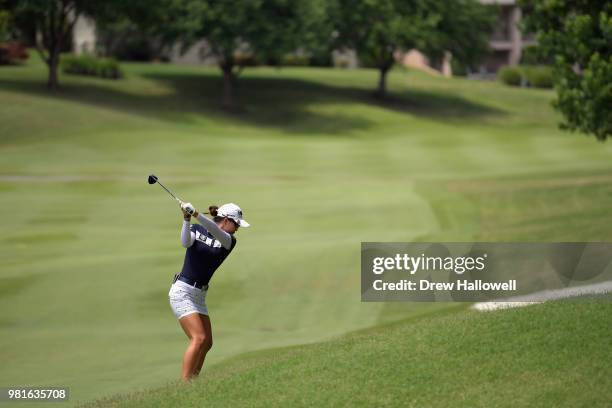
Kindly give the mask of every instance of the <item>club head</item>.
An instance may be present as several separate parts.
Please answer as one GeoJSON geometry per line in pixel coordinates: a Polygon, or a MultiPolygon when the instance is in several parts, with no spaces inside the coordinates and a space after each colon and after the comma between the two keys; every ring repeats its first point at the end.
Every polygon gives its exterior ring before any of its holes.
{"type": "Polygon", "coordinates": [[[155,184],[157,182],[158,178],[153,174],[152,174],[148,176],[148,183],[151,184],[155,184]]]}

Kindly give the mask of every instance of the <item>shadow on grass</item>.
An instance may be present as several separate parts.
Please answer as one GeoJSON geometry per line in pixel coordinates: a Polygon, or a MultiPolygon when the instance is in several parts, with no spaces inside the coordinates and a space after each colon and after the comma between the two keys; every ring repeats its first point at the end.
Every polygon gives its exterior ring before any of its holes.
{"type": "Polygon", "coordinates": [[[365,130],[376,125],[372,119],[358,114],[350,114],[350,109],[335,109],[333,105],[342,104],[365,104],[400,113],[429,118],[443,122],[481,119],[504,114],[502,111],[469,101],[461,97],[446,94],[411,90],[404,94],[392,93],[385,99],[375,97],[370,90],[329,85],[298,79],[240,77],[235,84],[236,104],[240,109],[230,112],[221,108],[222,81],[220,76],[211,73],[193,74],[167,73],[142,74],[142,76],[165,86],[170,92],[152,94],[127,92],[115,83],[107,85],[100,80],[83,83],[73,82],[65,76],[61,89],[53,93],[46,89],[43,81],[0,79],[0,88],[25,93],[83,103],[164,120],[191,122],[199,116],[246,124],[279,129],[287,133],[343,135],[355,130],[365,130]]]}

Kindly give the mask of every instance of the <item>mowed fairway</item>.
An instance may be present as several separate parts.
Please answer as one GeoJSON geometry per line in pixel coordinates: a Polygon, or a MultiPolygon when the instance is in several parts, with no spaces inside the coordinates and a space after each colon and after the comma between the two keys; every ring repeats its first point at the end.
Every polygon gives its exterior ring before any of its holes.
{"type": "Polygon", "coordinates": [[[253,228],[238,231],[237,249],[213,278],[208,301],[216,344],[206,359],[209,365],[246,351],[315,342],[401,318],[464,308],[459,304],[366,304],[360,302],[360,241],[467,240],[508,241],[557,241],[612,240],[612,145],[557,130],[558,116],[550,109],[551,91],[510,89],[499,84],[430,77],[416,72],[397,70],[390,74],[391,99],[383,103],[369,96],[378,79],[375,71],[292,68],[247,68],[236,86],[242,111],[230,114],[218,108],[222,83],[216,68],[157,65],[125,64],[126,78],[118,82],[62,75],[63,90],[51,95],[44,89],[45,69],[33,60],[25,67],[0,67],[0,194],[2,242],[0,249],[0,385],[70,385],[73,402],[153,386],[178,378],[186,339],[169,308],[167,295],[172,277],[181,267],[184,251],[179,242],[181,218],[177,205],[158,187],[145,183],[151,171],[181,196],[201,208],[230,201],[240,204],[253,228]]]}

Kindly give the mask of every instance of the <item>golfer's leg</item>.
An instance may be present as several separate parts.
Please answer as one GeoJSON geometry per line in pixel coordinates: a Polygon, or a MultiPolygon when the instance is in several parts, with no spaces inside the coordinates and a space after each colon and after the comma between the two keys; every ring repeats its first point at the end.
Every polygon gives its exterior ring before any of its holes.
{"type": "Polygon", "coordinates": [[[190,342],[184,354],[182,370],[182,378],[183,382],[188,382],[194,375],[195,370],[199,361],[200,355],[204,347],[206,340],[206,335],[204,327],[198,313],[192,313],[180,319],[179,322],[181,326],[188,335],[190,342]]]}
{"type": "Polygon", "coordinates": [[[206,354],[211,349],[212,345],[212,331],[211,322],[209,316],[201,314],[198,314],[201,320],[204,328],[206,340],[203,348],[199,357],[198,363],[195,370],[194,374],[195,376],[199,375],[203,365],[206,354]]]}

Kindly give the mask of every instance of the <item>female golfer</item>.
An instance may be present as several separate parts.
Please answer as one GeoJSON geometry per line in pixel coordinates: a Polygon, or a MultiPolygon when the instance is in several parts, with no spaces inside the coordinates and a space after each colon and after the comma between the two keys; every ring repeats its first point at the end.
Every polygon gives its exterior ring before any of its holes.
{"type": "Polygon", "coordinates": [[[220,207],[213,206],[209,207],[209,214],[213,216],[212,220],[201,214],[189,203],[181,203],[184,220],[181,232],[181,242],[183,247],[187,248],[183,266],[181,272],[175,276],[169,292],[170,305],[180,324],[190,341],[183,358],[182,373],[182,379],[185,383],[198,376],[203,365],[206,354],[212,346],[212,330],[208,311],[205,300],[212,275],[234,248],[236,241],[234,234],[240,226],[247,228],[250,224],[243,219],[240,207],[233,203],[225,204],[220,207]],[[199,221],[200,225],[190,223],[191,216],[199,221]]]}

